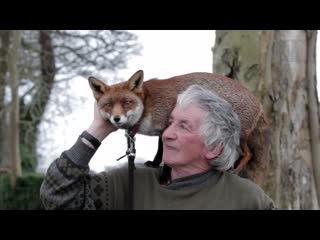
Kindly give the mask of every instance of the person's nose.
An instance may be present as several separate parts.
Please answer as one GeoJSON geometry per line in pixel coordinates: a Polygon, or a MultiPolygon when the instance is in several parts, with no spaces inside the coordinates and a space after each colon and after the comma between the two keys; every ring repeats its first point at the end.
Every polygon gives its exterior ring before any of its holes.
{"type": "Polygon", "coordinates": [[[164,131],[162,135],[162,139],[163,141],[171,139],[175,139],[176,138],[176,134],[174,126],[174,124],[170,124],[164,131]]]}

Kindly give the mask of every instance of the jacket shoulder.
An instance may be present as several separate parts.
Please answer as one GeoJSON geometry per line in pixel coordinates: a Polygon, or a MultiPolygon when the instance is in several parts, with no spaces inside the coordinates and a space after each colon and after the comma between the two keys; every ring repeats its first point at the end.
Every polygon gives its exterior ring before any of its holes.
{"type": "Polygon", "coordinates": [[[228,189],[228,193],[233,197],[238,199],[241,202],[245,203],[247,209],[253,209],[262,209],[260,210],[275,209],[273,201],[264,191],[261,187],[252,181],[248,179],[240,177],[235,174],[231,172],[225,172],[223,175],[223,180],[225,184],[228,189]]]}

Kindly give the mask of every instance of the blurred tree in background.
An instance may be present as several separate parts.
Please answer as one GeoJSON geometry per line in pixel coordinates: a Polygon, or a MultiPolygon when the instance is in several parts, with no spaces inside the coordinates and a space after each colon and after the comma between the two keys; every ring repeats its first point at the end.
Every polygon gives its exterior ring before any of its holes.
{"type": "MultiPolygon", "coordinates": [[[[77,76],[83,76],[87,78],[89,74],[95,71],[112,73],[125,68],[128,60],[132,55],[139,54],[141,48],[136,35],[127,31],[111,30],[80,31],[76,30],[24,30],[20,31],[8,30],[0,30],[0,115],[2,122],[0,129],[0,174],[13,173],[14,165],[9,157],[10,149],[16,148],[17,155],[21,156],[21,164],[22,172],[34,172],[37,165],[36,147],[39,124],[44,120],[43,116],[51,94],[54,84],[65,83],[77,76]],[[19,144],[12,146],[13,136],[11,131],[13,111],[18,117],[17,122],[18,138],[19,144]],[[19,40],[15,40],[15,35],[19,35],[19,40]]],[[[55,107],[57,112],[63,112],[67,106],[56,102],[55,107]]],[[[72,96],[64,96],[67,98],[72,96]]]]}
{"type": "Polygon", "coordinates": [[[216,31],[216,39],[213,51],[213,71],[241,81],[260,99],[269,118],[272,131],[272,136],[269,167],[266,181],[262,187],[275,201],[278,208],[283,209],[319,209],[320,191],[320,136],[319,127],[320,115],[319,100],[316,87],[316,50],[317,30],[270,30],[224,31],[216,31]]]}

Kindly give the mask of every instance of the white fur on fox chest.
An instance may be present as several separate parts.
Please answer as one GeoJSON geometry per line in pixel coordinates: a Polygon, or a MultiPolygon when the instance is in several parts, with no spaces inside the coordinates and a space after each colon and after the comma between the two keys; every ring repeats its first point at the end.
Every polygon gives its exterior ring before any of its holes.
{"type": "Polygon", "coordinates": [[[138,133],[150,136],[159,136],[162,131],[161,127],[157,126],[154,126],[152,123],[152,119],[150,115],[148,115],[141,120],[139,128],[138,133]]]}

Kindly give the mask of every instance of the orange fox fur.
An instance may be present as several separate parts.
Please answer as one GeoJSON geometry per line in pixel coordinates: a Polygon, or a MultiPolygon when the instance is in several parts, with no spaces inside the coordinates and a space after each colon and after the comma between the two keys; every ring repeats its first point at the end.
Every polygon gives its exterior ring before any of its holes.
{"type": "Polygon", "coordinates": [[[92,90],[102,117],[109,120],[115,125],[120,128],[127,128],[136,126],[138,133],[153,136],[160,136],[166,126],[169,116],[175,105],[177,95],[191,85],[197,84],[213,91],[218,95],[226,100],[232,105],[234,110],[238,115],[241,123],[240,144],[242,154],[235,167],[235,172],[239,174],[250,178],[260,185],[264,179],[269,159],[270,137],[270,130],[269,125],[261,104],[257,98],[246,88],[239,82],[223,76],[212,73],[206,73],[196,72],[161,80],[153,79],[147,81],[143,81],[143,70],[138,70],[128,81],[108,86],[103,82],[93,77],[89,77],[89,83],[92,90]]]}

